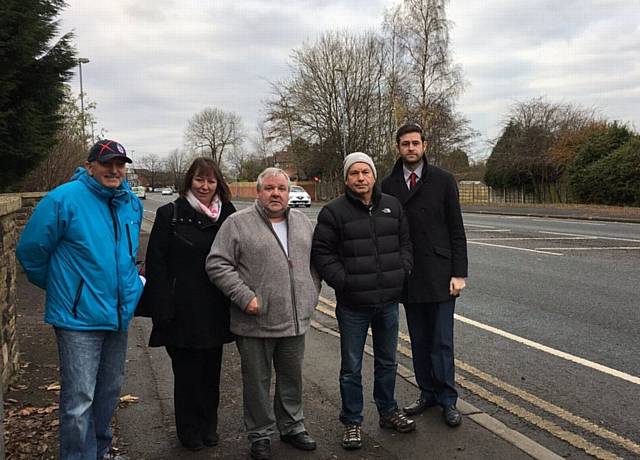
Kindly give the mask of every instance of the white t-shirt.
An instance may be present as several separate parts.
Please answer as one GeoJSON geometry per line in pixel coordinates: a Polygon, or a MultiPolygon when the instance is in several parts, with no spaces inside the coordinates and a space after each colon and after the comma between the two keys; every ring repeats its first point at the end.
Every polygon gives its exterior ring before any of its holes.
{"type": "Polygon", "coordinates": [[[287,220],[282,221],[277,223],[272,223],[273,228],[285,251],[288,257],[288,239],[287,220]]]}

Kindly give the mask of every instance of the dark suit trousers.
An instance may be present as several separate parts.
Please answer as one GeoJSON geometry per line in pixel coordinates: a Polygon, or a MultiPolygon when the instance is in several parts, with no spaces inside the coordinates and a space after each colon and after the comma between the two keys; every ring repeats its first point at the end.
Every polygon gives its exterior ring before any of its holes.
{"type": "Polygon", "coordinates": [[[455,298],[449,301],[438,303],[405,304],[406,317],[411,340],[414,370],[417,382],[420,388],[422,398],[428,400],[435,401],[443,407],[456,404],[458,394],[455,385],[454,343],[453,338],[455,298]]]}
{"type": "Polygon", "coordinates": [[[219,388],[223,346],[206,349],[190,349],[167,347],[167,351],[171,359],[174,376],[174,398],[176,429],[179,440],[184,443],[199,444],[203,439],[216,433],[217,427],[217,412],[220,396],[219,388]]]}

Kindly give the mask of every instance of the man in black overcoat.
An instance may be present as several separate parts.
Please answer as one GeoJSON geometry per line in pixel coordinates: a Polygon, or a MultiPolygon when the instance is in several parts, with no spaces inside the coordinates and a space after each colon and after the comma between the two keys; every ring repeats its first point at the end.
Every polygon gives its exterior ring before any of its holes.
{"type": "Polygon", "coordinates": [[[460,425],[462,418],[456,407],[458,394],[455,385],[454,344],[453,337],[455,300],[464,288],[468,269],[466,240],[456,182],[453,175],[426,162],[425,153],[427,147],[422,128],[411,122],[400,127],[396,134],[396,148],[400,157],[397,161],[390,175],[382,181],[382,192],[395,196],[403,204],[409,224],[413,250],[414,265],[404,295],[405,310],[411,341],[415,376],[420,389],[420,395],[416,401],[403,409],[409,415],[419,414],[430,407],[438,405],[442,408],[445,422],[452,427],[460,425]]]}

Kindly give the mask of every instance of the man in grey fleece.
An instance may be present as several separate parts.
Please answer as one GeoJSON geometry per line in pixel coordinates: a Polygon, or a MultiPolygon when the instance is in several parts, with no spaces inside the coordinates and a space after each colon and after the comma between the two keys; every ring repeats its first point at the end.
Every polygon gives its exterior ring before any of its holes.
{"type": "Polygon", "coordinates": [[[288,209],[289,176],[279,168],[267,168],[257,178],[257,197],[255,204],[228,217],[219,230],[206,262],[206,269],[210,278],[231,301],[230,324],[241,358],[245,425],[251,447],[251,458],[258,459],[271,459],[270,438],[277,426],[282,441],[302,450],[313,450],[317,445],[306,431],[304,425],[302,397],[302,366],[305,344],[305,336],[318,299],[320,281],[310,262],[313,227],[308,218],[300,211],[288,209]],[[270,400],[271,367],[275,368],[276,384],[273,407],[270,400]]]}

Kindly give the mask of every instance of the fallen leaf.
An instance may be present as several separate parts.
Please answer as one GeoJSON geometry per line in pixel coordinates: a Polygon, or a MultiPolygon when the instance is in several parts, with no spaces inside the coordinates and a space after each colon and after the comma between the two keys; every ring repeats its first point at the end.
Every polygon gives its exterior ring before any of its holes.
{"type": "Polygon", "coordinates": [[[139,401],[139,397],[131,395],[132,394],[128,394],[120,397],[120,402],[123,403],[135,403],[139,401]]]}
{"type": "Polygon", "coordinates": [[[11,398],[7,398],[3,401],[8,404],[13,404],[18,403],[18,400],[11,398]]]}
{"type": "Polygon", "coordinates": [[[59,408],[58,404],[53,404],[45,408],[39,408],[37,412],[40,414],[49,414],[55,411],[59,408]]]}
{"type": "Polygon", "coordinates": [[[28,389],[28,386],[26,385],[21,384],[17,384],[15,385],[11,385],[9,388],[10,391],[19,391],[23,390],[28,389]]]}
{"type": "Polygon", "coordinates": [[[60,389],[60,385],[58,382],[54,382],[45,387],[47,391],[59,391],[60,389]]]}
{"type": "Polygon", "coordinates": [[[37,408],[29,406],[22,409],[17,412],[18,415],[23,417],[33,415],[31,414],[36,413],[37,409],[37,408]]]}

